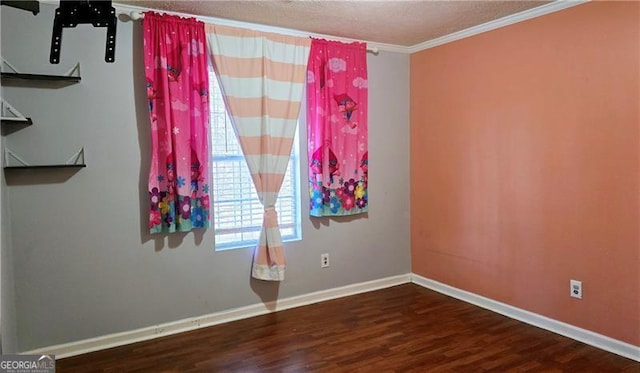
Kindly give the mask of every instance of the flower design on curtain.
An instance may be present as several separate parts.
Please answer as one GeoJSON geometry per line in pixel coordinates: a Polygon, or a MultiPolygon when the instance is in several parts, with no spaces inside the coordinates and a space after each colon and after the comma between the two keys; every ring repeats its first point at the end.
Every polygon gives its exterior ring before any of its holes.
{"type": "Polygon", "coordinates": [[[208,78],[204,24],[194,19],[184,19],[179,17],[146,12],[143,21],[145,74],[146,78],[146,90],[149,104],[152,144],[148,189],[150,202],[149,227],[151,233],[189,231],[194,228],[206,228],[210,226],[208,161],[209,157],[208,133],[209,129],[208,78]]]}
{"type": "Polygon", "coordinates": [[[210,52],[229,114],[253,180],[258,196],[264,207],[263,224],[258,244],[254,252],[252,276],[257,279],[277,281],[283,281],[286,262],[275,205],[289,161],[303,94],[310,40],[306,38],[295,37],[225,26],[206,24],[207,38],[210,52]]]}
{"type": "Polygon", "coordinates": [[[348,44],[342,42],[312,39],[311,49],[307,71],[307,115],[309,171],[310,216],[328,216],[351,215],[366,212],[368,208],[368,128],[367,113],[368,87],[366,57],[366,44],[357,42],[348,44]]]}

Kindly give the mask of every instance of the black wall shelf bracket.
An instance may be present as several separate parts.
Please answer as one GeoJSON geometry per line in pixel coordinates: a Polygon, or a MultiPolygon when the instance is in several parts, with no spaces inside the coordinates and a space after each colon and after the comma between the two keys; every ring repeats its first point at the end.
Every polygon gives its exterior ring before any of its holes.
{"type": "Polygon", "coordinates": [[[91,24],[95,27],[107,27],[105,55],[105,61],[111,63],[115,61],[115,49],[117,18],[115,8],[111,6],[112,4],[111,0],[103,1],[79,0],[60,0],[60,7],[56,9],[53,28],[50,58],[50,63],[55,64],[59,63],[60,57],[62,34],[63,28],[73,28],[80,24],[91,24]]]}
{"type": "Polygon", "coordinates": [[[63,164],[55,164],[33,165],[30,164],[21,158],[15,153],[7,148],[5,148],[4,157],[4,169],[25,169],[48,168],[79,168],[86,167],[84,153],[84,147],[80,149],[63,164]]]}

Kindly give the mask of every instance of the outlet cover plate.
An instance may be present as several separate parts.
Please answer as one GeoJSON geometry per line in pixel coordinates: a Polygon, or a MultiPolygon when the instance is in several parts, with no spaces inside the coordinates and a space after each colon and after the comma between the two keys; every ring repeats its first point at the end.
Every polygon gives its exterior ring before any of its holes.
{"type": "Polygon", "coordinates": [[[325,254],[321,254],[321,268],[326,268],[330,266],[329,258],[329,254],[327,253],[323,253],[325,254]]]}
{"type": "Polygon", "coordinates": [[[582,299],[582,282],[577,280],[570,280],[570,296],[578,299],[582,299]]]}

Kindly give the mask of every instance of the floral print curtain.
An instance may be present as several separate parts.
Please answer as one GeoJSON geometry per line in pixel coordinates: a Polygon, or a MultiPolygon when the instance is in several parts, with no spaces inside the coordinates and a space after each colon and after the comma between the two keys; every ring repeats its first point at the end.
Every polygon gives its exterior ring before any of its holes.
{"type": "Polygon", "coordinates": [[[357,42],[346,44],[341,42],[313,39],[312,41],[307,73],[307,108],[310,216],[335,216],[359,214],[368,211],[368,123],[367,119],[368,97],[368,88],[366,54],[366,44],[357,42]]]}
{"type": "Polygon", "coordinates": [[[209,126],[208,79],[205,32],[203,23],[195,20],[146,12],[143,19],[144,53],[147,97],[149,104],[152,144],[148,188],[150,205],[149,228],[151,233],[189,231],[195,228],[206,228],[210,226],[209,170],[209,149],[208,136],[209,126]]]}

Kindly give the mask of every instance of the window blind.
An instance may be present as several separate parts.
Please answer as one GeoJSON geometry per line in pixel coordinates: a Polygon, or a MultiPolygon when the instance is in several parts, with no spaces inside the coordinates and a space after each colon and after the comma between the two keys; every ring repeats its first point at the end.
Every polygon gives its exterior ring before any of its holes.
{"type": "MultiPolygon", "coordinates": [[[[211,154],[212,186],[212,210],[215,233],[215,249],[220,250],[252,246],[257,243],[261,229],[264,209],[258,198],[247,166],[224,103],[215,73],[211,71],[210,76],[211,154]]],[[[292,153],[276,205],[279,223],[283,241],[300,240],[300,212],[299,153],[298,136],[296,132],[292,153]]]]}

